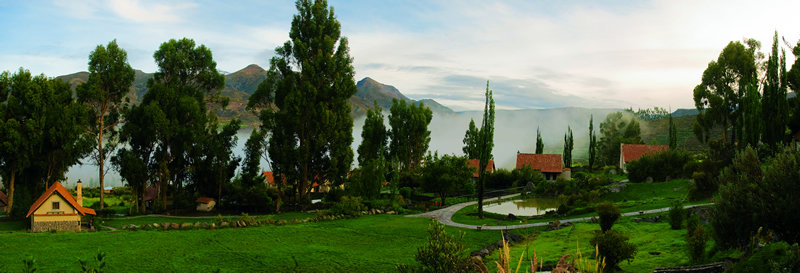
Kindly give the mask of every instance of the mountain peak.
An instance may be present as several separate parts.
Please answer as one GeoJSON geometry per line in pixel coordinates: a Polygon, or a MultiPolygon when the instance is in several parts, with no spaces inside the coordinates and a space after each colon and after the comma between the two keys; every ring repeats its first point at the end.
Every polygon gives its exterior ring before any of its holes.
{"type": "Polygon", "coordinates": [[[267,72],[263,68],[256,64],[250,64],[244,68],[231,74],[236,74],[238,73],[246,75],[261,75],[266,73],[267,72]]]}

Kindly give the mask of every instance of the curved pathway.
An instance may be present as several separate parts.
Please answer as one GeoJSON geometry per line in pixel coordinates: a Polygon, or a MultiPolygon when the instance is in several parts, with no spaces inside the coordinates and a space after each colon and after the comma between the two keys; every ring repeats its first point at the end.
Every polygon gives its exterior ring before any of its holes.
{"type": "MultiPolygon", "coordinates": [[[[421,214],[409,215],[406,217],[422,217],[434,219],[445,225],[469,229],[496,230],[504,230],[525,228],[541,226],[545,226],[549,224],[548,222],[544,222],[525,224],[504,226],[474,225],[470,225],[459,223],[452,221],[452,217],[455,213],[463,208],[477,203],[477,201],[471,201],[453,205],[438,210],[426,212],[421,214]]],[[[668,211],[671,208],[665,208],[655,209],[642,211],[622,213],[621,216],[633,216],[659,213],[668,211]]],[[[565,219],[557,219],[562,223],[588,221],[593,217],[588,217],[565,219]]],[[[683,207],[688,208],[713,205],[710,203],[706,203],[705,204],[687,205],[683,207]]],[[[501,199],[505,199],[519,195],[520,194],[511,194],[513,195],[502,196],[501,199]]]]}

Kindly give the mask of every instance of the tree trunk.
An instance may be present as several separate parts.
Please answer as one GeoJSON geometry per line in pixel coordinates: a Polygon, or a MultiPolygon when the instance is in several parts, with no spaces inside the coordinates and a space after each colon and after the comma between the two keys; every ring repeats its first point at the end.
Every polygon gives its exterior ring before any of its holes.
{"type": "Polygon", "coordinates": [[[8,215],[11,215],[12,210],[15,186],[15,172],[16,172],[15,168],[12,168],[10,175],[9,187],[8,191],[7,200],[8,201],[7,212],[8,215]]]}
{"type": "Polygon", "coordinates": [[[103,149],[103,143],[104,121],[104,117],[106,108],[107,99],[105,104],[104,102],[99,118],[98,150],[99,162],[98,161],[99,169],[99,173],[100,195],[100,210],[104,209],[104,173],[103,171],[104,167],[105,155],[103,149]]]}

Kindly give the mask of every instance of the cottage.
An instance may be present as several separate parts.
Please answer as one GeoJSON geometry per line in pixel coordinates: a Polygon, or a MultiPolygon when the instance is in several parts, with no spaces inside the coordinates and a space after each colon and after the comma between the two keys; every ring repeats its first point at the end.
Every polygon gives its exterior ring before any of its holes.
{"type": "MultiPolygon", "coordinates": [[[[474,168],[473,176],[473,180],[477,180],[479,177],[479,166],[480,160],[478,159],[470,159],[468,160],[468,164],[473,170],[474,168]]],[[[489,160],[485,170],[485,173],[490,174],[494,172],[496,170],[495,163],[493,160],[489,160]]]]}
{"type": "Polygon", "coordinates": [[[626,171],[626,164],[631,161],[639,159],[642,156],[646,154],[650,154],[670,149],[668,145],[657,145],[635,144],[620,144],[620,153],[619,168],[624,171],[626,171]]]}
{"type": "Polygon", "coordinates": [[[571,172],[569,168],[563,168],[562,156],[559,154],[539,154],[521,153],[517,152],[516,168],[519,169],[528,166],[535,170],[539,170],[549,182],[558,178],[571,179],[571,172]]]}
{"type": "Polygon", "coordinates": [[[78,197],[77,200],[58,182],[54,182],[33,204],[30,208],[26,216],[31,219],[31,232],[40,232],[53,230],[66,231],[79,231],[81,223],[81,216],[86,215],[96,215],[95,211],[90,208],[86,208],[82,206],[82,202],[81,183],[78,183],[77,192],[78,197]]]}
{"type": "Polygon", "coordinates": [[[199,211],[203,212],[207,212],[212,211],[215,206],[216,203],[214,199],[209,197],[200,197],[196,200],[197,204],[196,210],[199,211]]]}

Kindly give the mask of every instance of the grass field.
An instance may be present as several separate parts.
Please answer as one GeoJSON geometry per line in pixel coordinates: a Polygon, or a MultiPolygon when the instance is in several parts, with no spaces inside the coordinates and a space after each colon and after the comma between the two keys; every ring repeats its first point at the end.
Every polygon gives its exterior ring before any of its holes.
{"type": "MultiPolygon", "coordinates": [[[[676,230],[671,230],[669,224],[665,221],[658,223],[636,223],[622,217],[612,228],[630,237],[630,242],[637,246],[638,251],[630,264],[624,260],[619,266],[626,272],[652,272],[654,268],[676,266],[686,264],[688,260],[685,238],[686,229],[676,230]]],[[[569,227],[554,231],[544,232],[538,235],[533,239],[511,247],[511,260],[518,261],[520,255],[527,249],[531,255],[536,252],[537,256],[542,257],[546,263],[554,263],[565,254],[576,254],[576,249],[578,245],[584,258],[590,257],[594,250],[589,241],[599,227],[599,224],[583,223],[575,223],[575,229],[571,231],[569,227]]],[[[493,253],[490,259],[497,259],[497,253],[493,253]]]]}
{"type": "MultiPolygon", "coordinates": [[[[416,249],[428,239],[427,229],[430,219],[388,215],[376,215],[351,219],[281,226],[212,230],[165,231],[112,231],[89,233],[41,233],[33,234],[22,232],[0,233],[0,247],[4,252],[0,257],[0,272],[18,272],[22,270],[22,260],[30,256],[36,257],[39,272],[74,271],[79,269],[78,259],[90,259],[100,250],[107,254],[107,269],[111,272],[209,272],[220,269],[224,272],[265,272],[288,271],[317,272],[394,272],[396,264],[413,264],[416,249]]],[[[463,230],[465,244],[470,251],[479,249],[500,239],[500,232],[495,232],[463,230]]],[[[448,234],[456,234],[461,230],[447,227],[448,234]]]]}
{"type": "MultiPolygon", "coordinates": [[[[116,228],[119,228],[123,225],[128,225],[133,224],[139,226],[148,224],[168,222],[173,223],[190,223],[201,222],[214,223],[218,217],[214,216],[202,217],[183,217],[179,218],[173,217],[144,216],[140,217],[117,217],[102,219],[100,224],[116,228]]],[[[285,213],[256,216],[252,216],[256,219],[261,220],[271,219],[276,220],[285,220],[289,221],[295,219],[301,220],[315,217],[317,213],[295,212],[283,212],[285,213]]],[[[228,219],[240,219],[242,215],[222,216],[223,221],[229,221],[228,219]]]]}

